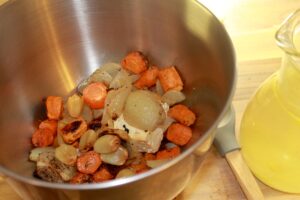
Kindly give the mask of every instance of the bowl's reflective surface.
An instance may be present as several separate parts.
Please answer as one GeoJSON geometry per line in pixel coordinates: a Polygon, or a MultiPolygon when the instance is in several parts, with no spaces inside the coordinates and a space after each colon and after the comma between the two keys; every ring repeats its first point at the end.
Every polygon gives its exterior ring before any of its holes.
{"type": "Polygon", "coordinates": [[[231,98],[234,85],[235,69],[233,50],[229,39],[224,29],[211,13],[192,0],[126,0],[113,0],[107,1],[91,0],[87,1],[75,0],[17,0],[8,2],[0,7],[0,86],[1,93],[0,128],[0,167],[1,171],[17,179],[36,185],[47,187],[43,188],[26,185],[30,190],[31,195],[38,196],[48,194],[42,199],[62,199],[70,197],[84,199],[92,199],[97,196],[101,196],[107,199],[117,199],[121,197],[125,199],[168,199],[179,193],[189,180],[195,166],[194,157],[189,155],[200,145],[202,154],[195,160],[201,160],[203,152],[207,150],[203,143],[207,139],[206,144],[210,145],[216,120],[228,104],[231,98]],[[126,179],[99,184],[77,186],[52,184],[40,181],[32,177],[33,165],[27,161],[28,152],[30,148],[30,138],[34,128],[34,121],[41,117],[41,100],[48,95],[58,95],[65,96],[72,91],[77,84],[103,63],[111,61],[118,62],[128,51],[138,50],[146,54],[153,63],[159,66],[176,65],[185,81],[185,92],[187,96],[187,102],[198,115],[198,120],[195,126],[194,136],[189,148],[179,157],[172,162],[163,167],[138,176],[126,179]],[[61,193],[47,188],[73,189],[86,189],[61,193]],[[205,133],[201,140],[198,139],[205,133]]]}

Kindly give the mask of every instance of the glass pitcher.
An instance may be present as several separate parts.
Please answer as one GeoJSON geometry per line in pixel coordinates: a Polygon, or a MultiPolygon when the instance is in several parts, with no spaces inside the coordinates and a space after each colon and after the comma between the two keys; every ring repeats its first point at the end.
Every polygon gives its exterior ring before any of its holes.
{"type": "Polygon", "coordinates": [[[246,162],[256,177],[266,184],[281,191],[292,193],[300,193],[300,49],[297,48],[297,42],[300,42],[300,10],[298,10],[288,17],[276,34],[276,40],[278,45],[285,52],[282,61],[281,68],[264,82],[257,91],[251,100],[246,109],[242,119],[240,133],[240,142],[242,149],[242,153],[246,162]]]}

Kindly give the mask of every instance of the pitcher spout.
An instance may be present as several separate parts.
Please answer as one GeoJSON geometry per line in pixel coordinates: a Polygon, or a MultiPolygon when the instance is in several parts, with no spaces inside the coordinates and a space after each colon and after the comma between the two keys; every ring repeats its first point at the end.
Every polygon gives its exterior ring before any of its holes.
{"type": "Polygon", "coordinates": [[[277,45],[281,48],[287,53],[293,56],[295,56],[300,57],[299,47],[300,43],[298,46],[296,43],[296,37],[300,37],[300,8],[293,13],[284,21],[279,29],[276,33],[276,41],[277,45]]]}

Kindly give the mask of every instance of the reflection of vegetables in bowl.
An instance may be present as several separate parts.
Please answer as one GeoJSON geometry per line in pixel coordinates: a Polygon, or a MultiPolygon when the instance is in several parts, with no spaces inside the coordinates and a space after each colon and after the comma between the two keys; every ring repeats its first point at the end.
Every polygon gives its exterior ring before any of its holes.
{"type": "Polygon", "coordinates": [[[185,96],[181,91],[183,87],[183,82],[175,67],[159,68],[155,66],[148,67],[148,59],[139,52],[132,52],[124,58],[121,65],[114,63],[108,63],[98,69],[82,83],[78,87],[78,91],[64,101],[62,97],[56,96],[48,96],[46,100],[47,119],[41,122],[32,137],[32,143],[36,148],[32,149],[29,158],[32,161],[36,162],[36,175],[46,181],[55,182],[83,183],[92,182],[101,182],[116,178],[121,178],[144,172],[156,167],[179,155],[181,151],[180,147],[186,145],[192,137],[192,131],[190,127],[196,120],[195,114],[186,106],[180,103],[185,100],[185,96]]]}

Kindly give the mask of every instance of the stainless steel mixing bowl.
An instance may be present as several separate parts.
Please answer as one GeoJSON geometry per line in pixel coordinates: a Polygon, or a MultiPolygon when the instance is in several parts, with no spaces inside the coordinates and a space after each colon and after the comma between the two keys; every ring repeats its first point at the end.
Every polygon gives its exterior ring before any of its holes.
{"type": "Polygon", "coordinates": [[[128,199],[132,200],[151,199],[160,200],[171,199],[180,193],[190,180],[211,144],[216,126],[230,103],[233,94],[235,75],[235,62],[232,44],[224,28],[211,12],[194,0],[11,0],[0,7],[0,89],[1,93],[0,102],[0,171],[6,176],[9,181],[25,199],[83,199],[128,199]],[[147,55],[152,62],[159,66],[176,65],[181,73],[185,83],[186,103],[196,112],[198,119],[194,128],[194,135],[190,143],[179,157],[160,167],[145,173],[133,177],[95,184],[73,185],[48,183],[32,177],[34,164],[29,162],[27,158],[31,146],[30,139],[33,132],[35,120],[42,117],[42,111],[41,100],[48,95],[57,95],[66,96],[75,88],[77,84],[100,65],[110,61],[118,62],[130,50],[138,50],[147,55]]]}

